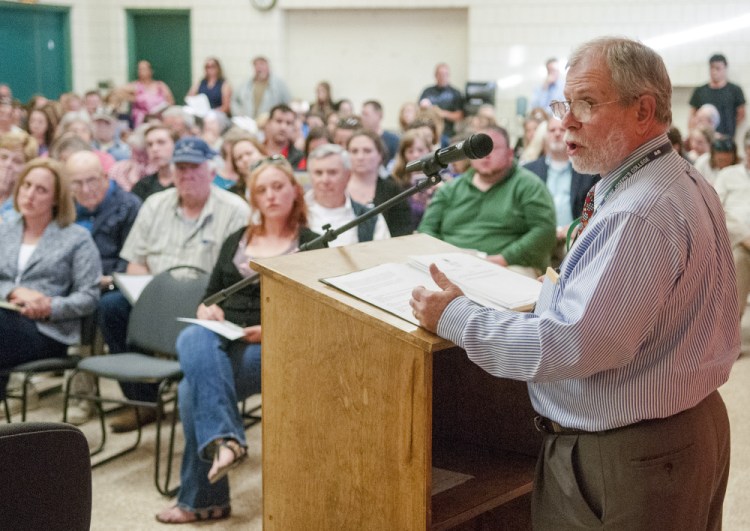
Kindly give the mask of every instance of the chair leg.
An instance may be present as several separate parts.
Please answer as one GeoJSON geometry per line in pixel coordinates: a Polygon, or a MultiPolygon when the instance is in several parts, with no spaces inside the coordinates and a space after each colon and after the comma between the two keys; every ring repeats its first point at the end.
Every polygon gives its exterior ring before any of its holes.
{"type": "MultiPolygon", "coordinates": [[[[96,407],[100,423],[100,442],[97,448],[89,452],[91,457],[103,451],[106,441],[106,429],[104,411],[101,402],[95,399],[100,397],[99,381],[96,378],[94,388],[94,398],[90,397],[80,397],[78,398],[89,399],[96,407]]],[[[69,374],[65,382],[63,410],[63,423],[67,422],[67,414],[69,402],[71,395],[70,389],[72,380],[80,371],[77,369],[72,369],[69,374]]]]}
{"type": "Polygon", "coordinates": [[[171,476],[174,451],[176,424],[178,409],[178,392],[175,388],[174,396],[169,401],[165,402],[163,398],[165,394],[173,382],[166,380],[161,382],[158,393],[157,405],[155,463],[154,472],[154,479],[157,490],[163,495],[169,497],[174,497],[177,493],[179,489],[179,485],[171,489],[169,487],[171,476]],[[163,486],[160,483],[161,471],[161,427],[163,418],[165,415],[165,404],[172,402],[174,404],[171,422],[169,441],[167,451],[167,460],[165,478],[163,486]]]}
{"type": "Polygon", "coordinates": [[[7,400],[7,396],[3,398],[3,400],[5,415],[7,423],[11,424],[11,418],[10,409],[7,400]]]}
{"type": "Polygon", "coordinates": [[[22,374],[24,374],[22,387],[21,408],[21,421],[26,422],[27,407],[28,393],[28,388],[31,383],[31,378],[33,375],[33,373],[27,372],[22,374]]]}

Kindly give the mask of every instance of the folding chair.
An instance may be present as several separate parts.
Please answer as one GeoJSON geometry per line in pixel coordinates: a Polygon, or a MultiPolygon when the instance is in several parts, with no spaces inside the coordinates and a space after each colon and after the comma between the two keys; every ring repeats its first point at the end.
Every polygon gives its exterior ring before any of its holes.
{"type": "MultiPolygon", "coordinates": [[[[169,489],[175,436],[177,393],[176,384],[182,377],[175,347],[177,337],[186,324],[175,320],[179,317],[194,317],[196,309],[203,297],[208,281],[208,275],[205,271],[189,266],[178,266],[156,275],[144,289],[132,309],[128,324],[128,343],[134,351],[82,359],[66,381],[65,410],[70,398],[86,399],[95,403],[99,416],[101,431],[101,442],[91,453],[92,457],[103,451],[106,440],[106,428],[102,403],[114,403],[135,407],[146,407],[156,409],[155,485],[162,495],[172,495],[177,489],[169,489]],[[78,372],[90,373],[97,377],[130,382],[159,384],[157,399],[153,402],[131,400],[124,398],[101,396],[98,379],[93,395],[72,393],[69,384],[78,372]],[[164,484],[160,483],[161,469],[161,427],[166,405],[174,403],[168,451],[164,484]],[[166,357],[155,357],[152,353],[157,353],[166,357]]],[[[136,440],[133,445],[92,465],[96,467],[135,450],[141,442],[142,430],[139,423],[136,440]]]]}
{"type": "MultiPolygon", "coordinates": [[[[8,402],[8,398],[20,400],[21,404],[20,412],[22,422],[26,421],[28,401],[28,392],[33,376],[45,373],[61,373],[67,370],[74,369],[78,364],[81,358],[78,354],[70,354],[63,358],[45,358],[23,363],[5,371],[9,375],[14,373],[21,374],[23,378],[20,393],[12,392],[6,394],[4,401],[5,416],[8,423],[13,420],[8,402]]],[[[81,318],[81,337],[78,347],[80,353],[82,349],[87,349],[89,353],[93,353],[96,331],[96,318],[95,313],[81,318]]]]}

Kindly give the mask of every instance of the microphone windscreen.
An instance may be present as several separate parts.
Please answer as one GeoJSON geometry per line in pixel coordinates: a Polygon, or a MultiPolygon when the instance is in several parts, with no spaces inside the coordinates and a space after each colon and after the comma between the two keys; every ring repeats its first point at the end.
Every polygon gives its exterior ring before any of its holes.
{"type": "Polygon", "coordinates": [[[478,133],[470,136],[467,141],[467,145],[465,148],[465,153],[469,159],[477,159],[485,157],[492,151],[494,144],[492,140],[488,135],[482,133],[478,133]]]}

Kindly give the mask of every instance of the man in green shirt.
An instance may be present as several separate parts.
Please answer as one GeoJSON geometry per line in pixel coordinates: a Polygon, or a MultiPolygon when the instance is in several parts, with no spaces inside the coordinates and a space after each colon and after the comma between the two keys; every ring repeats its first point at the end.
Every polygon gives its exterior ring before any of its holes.
{"type": "Polygon", "coordinates": [[[556,240],[556,214],[553,200],[544,183],[533,173],[516,165],[507,132],[502,127],[491,127],[481,131],[491,137],[494,147],[489,156],[471,161],[471,168],[459,178],[442,186],[434,195],[417,230],[462,248],[476,250],[487,254],[487,259],[503,266],[508,266],[531,276],[538,276],[547,268],[556,240]]]}

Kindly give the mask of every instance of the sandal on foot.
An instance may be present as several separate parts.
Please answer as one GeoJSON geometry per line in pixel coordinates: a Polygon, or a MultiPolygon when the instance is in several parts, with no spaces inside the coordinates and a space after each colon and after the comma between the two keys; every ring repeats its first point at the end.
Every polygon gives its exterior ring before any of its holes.
{"type": "Polygon", "coordinates": [[[161,523],[168,524],[178,524],[191,523],[203,521],[222,520],[228,518],[231,514],[231,507],[217,508],[194,511],[186,510],[176,505],[155,515],[156,520],[161,523]]]}
{"type": "Polygon", "coordinates": [[[212,485],[227,475],[228,472],[243,462],[247,457],[247,450],[237,441],[233,439],[224,439],[214,442],[214,454],[213,465],[208,475],[208,480],[212,485]],[[222,466],[218,465],[221,453],[221,448],[227,448],[233,453],[233,459],[229,462],[222,466]]]}

